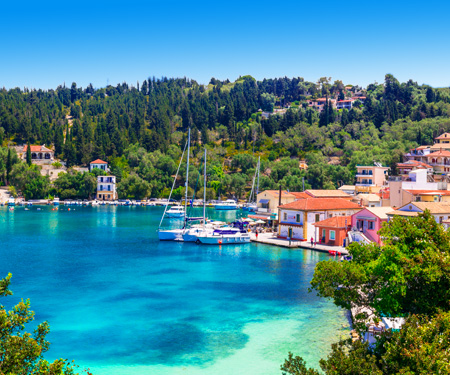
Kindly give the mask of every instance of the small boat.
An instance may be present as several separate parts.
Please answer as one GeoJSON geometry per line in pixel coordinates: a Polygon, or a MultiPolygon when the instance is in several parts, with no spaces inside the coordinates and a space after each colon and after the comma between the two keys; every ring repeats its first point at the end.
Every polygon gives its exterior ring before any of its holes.
{"type": "Polygon", "coordinates": [[[216,204],[215,207],[216,210],[235,210],[238,208],[237,203],[236,201],[232,199],[227,199],[229,200],[223,201],[221,202],[216,204]]]}
{"type": "Polygon", "coordinates": [[[182,241],[183,239],[182,234],[183,236],[184,231],[183,227],[178,229],[173,229],[161,230],[161,228],[158,232],[158,236],[160,241],[182,241]]]}
{"type": "Polygon", "coordinates": [[[8,206],[12,207],[10,206],[15,206],[15,198],[11,197],[8,199],[8,204],[7,202],[8,206]]]}
{"type": "Polygon", "coordinates": [[[336,255],[340,256],[341,254],[339,251],[335,250],[329,250],[328,253],[329,251],[329,255],[336,256],[336,255]]]}
{"type": "Polygon", "coordinates": [[[169,218],[183,218],[185,215],[185,211],[183,206],[173,206],[168,210],[166,212],[166,217],[169,218]]]}
{"type": "Polygon", "coordinates": [[[60,202],[60,199],[58,197],[54,197],[53,201],[53,205],[55,206],[59,206],[60,202]]]}

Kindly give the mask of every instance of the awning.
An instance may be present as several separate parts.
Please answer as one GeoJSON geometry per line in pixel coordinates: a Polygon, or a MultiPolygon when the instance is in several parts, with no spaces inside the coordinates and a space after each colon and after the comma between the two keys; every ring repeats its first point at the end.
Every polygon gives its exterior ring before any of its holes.
{"type": "Polygon", "coordinates": [[[260,199],[259,203],[264,204],[266,204],[270,202],[270,200],[268,199],[260,199]]]}
{"type": "Polygon", "coordinates": [[[274,220],[270,217],[259,215],[248,215],[248,217],[254,219],[259,220],[263,220],[265,221],[274,220]]]}

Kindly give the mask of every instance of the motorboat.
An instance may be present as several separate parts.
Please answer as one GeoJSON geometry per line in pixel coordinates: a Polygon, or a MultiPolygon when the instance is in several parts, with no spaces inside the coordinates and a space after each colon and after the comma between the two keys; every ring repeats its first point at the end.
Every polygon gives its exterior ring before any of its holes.
{"type": "Polygon", "coordinates": [[[55,206],[59,206],[60,202],[60,199],[58,197],[54,197],[53,201],[53,205],[55,206]]]}
{"type": "Polygon", "coordinates": [[[220,202],[215,205],[215,209],[218,210],[235,210],[239,207],[238,206],[236,201],[232,199],[228,199],[228,200],[220,202]]]}
{"type": "Polygon", "coordinates": [[[185,211],[183,206],[173,206],[168,210],[166,212],[166,217],[169,218],[181,218],[185,217],[185,211]]]}
{"type": "Polygon", "coordinates": [[[209,234],[203,234],[197,236],[197,243],[213,245],[232,244],[241,244],[250,242],[250,236],[248,232],[243,232],[232,230],[222,229],[218,229],[209,234]]]}
{"type": "Polygon", "coordinates": [[[7,205],[10,206],[15,206],[15,199],[14,197],[10,197],[8,200],[8,201],[7,205]]]}
{"type": "Polygon", "coordinates": [[[241,244],[250,242],[250,235],[247,228],[249,222],[243,221],[236,221],[230,226],[218,228],[213,230],[212,233],[207,233],[198,235],[197,238],[196,243],[201,244],[219,245],[226,244],[241,244]]]}

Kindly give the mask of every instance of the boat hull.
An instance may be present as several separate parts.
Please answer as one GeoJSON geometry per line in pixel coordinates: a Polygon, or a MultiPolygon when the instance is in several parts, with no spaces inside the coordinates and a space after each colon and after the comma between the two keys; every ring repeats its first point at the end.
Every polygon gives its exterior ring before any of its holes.
{"type": "Polygon", "coordinates": [[[215,208],[217,210],[236,210],[237,208],[237,206],[229,205],[216,205],[215,208]]]}
{"type": "Polygon", "coordinates": [[[249,243],[250,241],[250,236],[248,235],[235,236],[233,235],[208,235],[206,236],[198,236],[198,239],[201,244],[215,245],[238,244],[242,244],[249,243]]]}
{"type": "Polygon", "coordinates": [[[158,232],[158,236],[160,241],[181,241],[184,239],[182,238],[183,230],[181,229],[176,229],[172,230],[159,230],[158,232]]]}
{"type": "Polygon", "coordinates": [[[183,218],[185,216],[184,212],[180,212],[172,213],[166,212],[166,215],[164,215],[168,218],[183,218]]]}

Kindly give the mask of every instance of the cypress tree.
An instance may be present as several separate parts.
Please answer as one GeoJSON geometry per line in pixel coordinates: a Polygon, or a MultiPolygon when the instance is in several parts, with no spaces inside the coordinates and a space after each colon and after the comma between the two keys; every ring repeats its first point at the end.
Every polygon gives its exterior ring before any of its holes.
{"type": "Polygon", "coordinates": [[[32,162],[32,158],[30,142],[29,139],[27,145],[26,161],[29,167],[30,165],[31,167],[32,162]]]}

